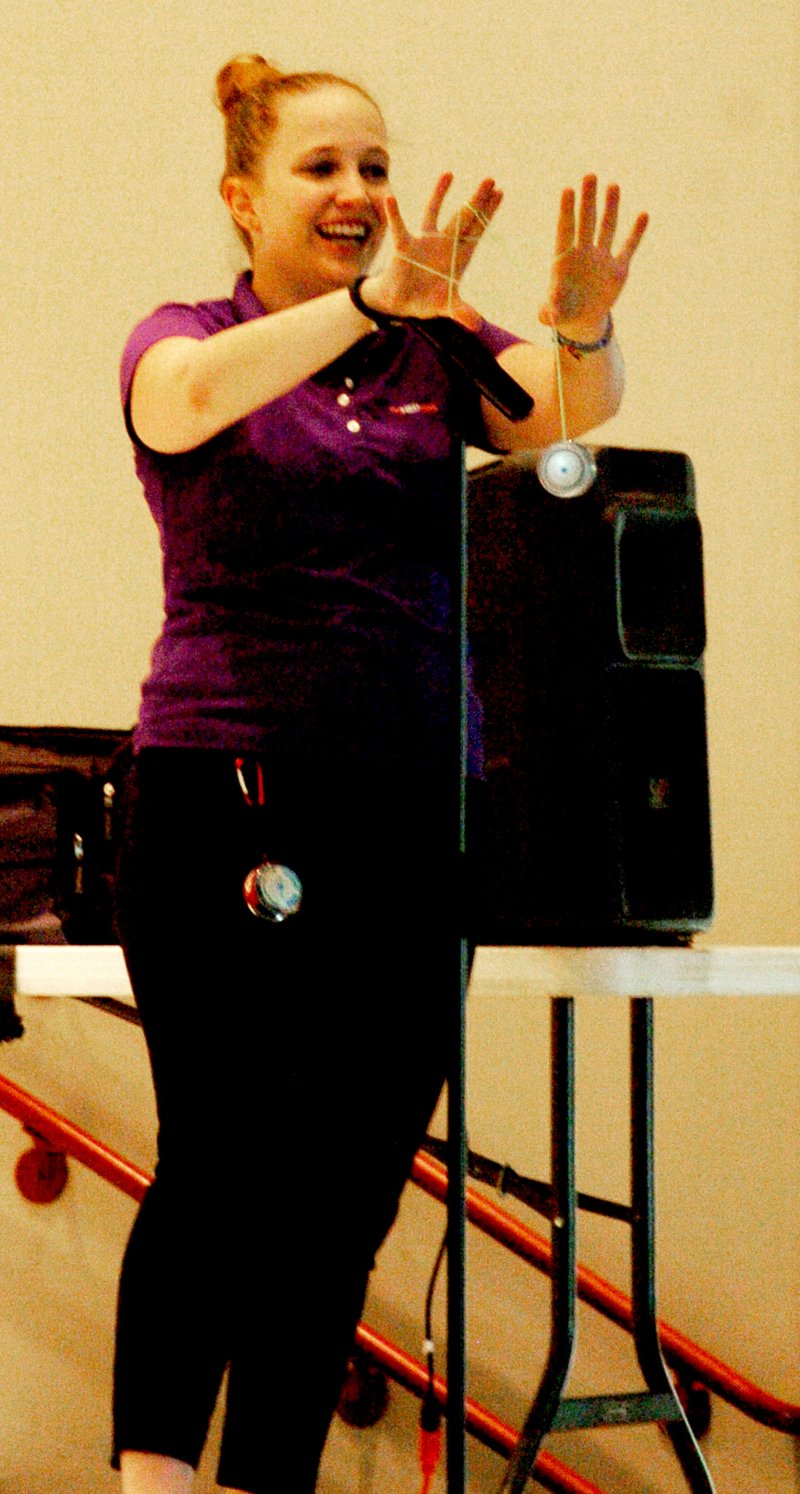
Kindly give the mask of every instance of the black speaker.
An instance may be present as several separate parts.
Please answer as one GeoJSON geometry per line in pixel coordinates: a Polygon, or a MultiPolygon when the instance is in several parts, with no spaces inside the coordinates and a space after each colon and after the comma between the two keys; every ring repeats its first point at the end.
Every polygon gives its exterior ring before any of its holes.
{"type": "Polygon", "coordinates": [[[485,775],[479,837],[481,871],[471,899],[473,932],[480,943],[587,944],[671,942],[709,926],[713,898],[703,659],[705,643],[702,543],[690,460],[680,453],[608,447],[594,450],[597,480],[580,498],[557,498],[540,486],[533,454],[503,460],[470,473],[468,618],[476,684],[484,709],[485,775]]]}

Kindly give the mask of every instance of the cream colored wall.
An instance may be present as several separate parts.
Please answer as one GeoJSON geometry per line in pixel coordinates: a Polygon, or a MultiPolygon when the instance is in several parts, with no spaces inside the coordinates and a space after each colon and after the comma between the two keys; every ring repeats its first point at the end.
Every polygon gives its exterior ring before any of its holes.
{"type": "Polygon", "coordinates": [[[589,167],[623,182],[624,218],[646,205],[653,221],[617,318],[630,372],[624,411],[601,432],[609,443],[685,449],[695,462],[705,539],[710,640],[707,671],[718,900],[715,938],[731,942],[792,942],[800,937],[800,746],[797,621],[798,303],[797,0],[721,0],[705,8],[679,0],[585,0],[566,8],[521,0],[495,8],[474,0],[433,7],[421,0],[382,0],[355,13],[346,0],[314,0],[278,11],[242,0],[225,4],[5,0],[3,58],[2,478],[4,561],[0,600],[2,717],[9,722],[129,725],[160,612],[155,535],[140,498],[118,412],[115,383],[119,352],[130,325],[161,299],[225,292],[239,258],[215,189],[221,156],[211,83],[218,63],[240,47],[266,50],[287,65],[332,66],[365,81],[381,98],[394,136],[396,187],[409,214],[416,214],[439,167],[454,167],[460,193],[486,171],[506,187],[507,202],[471,273],[469,293],[496,318],[535,336],[559,189],[589,167]]]}
{"type": "MultiPolygon", "coordinates": [[[[461,193],[486,171],[505,185],[508,200],[467,282],[472,298],[500,321],[536,336],[535,309],[544,286],[559,188],[590,168],[622,180],[625,220],[645,205],[653,218],[617,319],[630,373],[626,405],[601,436],[612,444],[685,449],[695,463],[705,539],[709,640],[707,676],[718,901],[717,942],[800,943],[800,789],[797,621],[798,174],[796,1],[723,0],[707,7],[681,0],[579,0],[570,8],[519,0],[498,8],[477,0],[377,0],[367,7],[326,0],[290,7],[133,0],[5,0],[3,73],[2,477],[4,560],[0,597],[2,718],[11,722],[128,726],[160,613],[156,541],[133,475],[115,396],[118,354],[130,325],[160,300],[224,293],[240,260],[215,192],[221,153],[211,90],[215,68],[235,50],[257,48],[289,66],[324,66],[356,76],[380,96],[393,133],[397,192],[413,217],[440,167],[454,167],[461,193]]],[[[797,1019],[791,1003],[698,1004],[659,1016],[659,1172],[664,1181],[661,1254],[667,1314],[776,1390],[797,1399],[797,1019]]],[[[475,1007],[469,1068],[476,1145],[499,1146],[514,1166],[539,1166],[544,1134],[539,1080],[548,1062],[542,1012],[532,1013],[520,1042],[475,1007]]],[[[625,1144],[605,1124],[618,1109],[624,1010],[586,1008],[583,1068],[582,1187],[622,1187],[625,1144]]],[[[412,1256],[418,1284],[436,1228],[411,1201],[375,1282],[375,1305],[388,1321],[406,1319],[415,1346],[418,1323],[405,1303],[412,1256]]],[[[770,1434],[739,1430],[721,1412],[728,1467],[747,1470],[721,1486],[729,1494],[762,1494],[792,1488],[791,1453],[770,1434]]],[[[492,1318],[519,1328],[527,1287],[504,1309],[494,1266],[476,1287],[492,1318]]],[[[583,1231],[592,1266],[623,1279],[624,1262],[618,1240],[583,1231]]],[[[521,1350],[499,1347],[486,1374],[518,1405],[522,1382],[508,1390],[521,1350]]],[[[593,1469],[619,1475],[623,1451],[591,1454],[593,1469]]],[[[675,1474],[665,1470],[648,1487],[670,1492],[675,1474]]]]}

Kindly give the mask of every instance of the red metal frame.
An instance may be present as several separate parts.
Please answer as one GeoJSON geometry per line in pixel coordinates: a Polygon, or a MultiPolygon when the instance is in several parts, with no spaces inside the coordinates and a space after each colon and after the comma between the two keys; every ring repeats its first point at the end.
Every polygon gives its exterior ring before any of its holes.
{"type": "MultiPolygon", "coordinates": [[[[393,1343],[363,1323],[357,1328],[356,1339],[358,1345],[381,1365],[390,1377],[422,1399],[428,1385],[428,1369],[393,1343]]],[[[518,1438],[517,1431],[474,1400],[467,1398],[465,1404],[466,1430],[484,1445],[508,1457],[514,1451],[518,1438]]],[[[556,1494],[603,1494],[599,1487],[545,1451],[541,1451],[535,1466],[535,1481],[556,1494]]],[[[444,1377],[434,1376],[434,1389],[441,1406],[446,1405],[447,1385],[444,1377]]]]}
{"type": "MultiPolygon", "coordinates": [[[[773,1430],[800,1436],[800,1406],[780,1399],[763,1390],[659,1318],[659,1337],[665,1357],[675,1369],[698,1381],[751,1418],[773,1430]]],[[[550,1270],[551,1254],[549,1242],[470,1186],[467,1190],[467,1219],[483,1232],[547,1275],[550,1270]]],[[[578,1296],[627,1331],[632,1328],[632,1307],[630,1297],[590,1269],[578,1265],[578,1296]]],[[[447,1172],[442,1164],[422,1152],[417,1154],[412,1171],[413,1182],[432,1196],[444,1201],[447,1193],[447,1172]]]]}
{"type": "Polygon", "coordinates": [[[98,1175],[137,1201],[142,1200],[152,1180],[151,1176],[90,1135],[6,1077],[0,1074],[0,1108],[47,1140],[60,1145],[64,1152],[81,1162],[98,1175]]]}
{"type": "MultiPolygon", "coordinates": [[[[0,1108],[137,1201],[141,1201],[152,1177],[4,1076],[0,1075],[0,1108]]],[[[761,1424],[784,1433],[800,1436],[800,1407],[769,1394],[661,1320],[658,1329],[665,1359],[685,1376],[698,1381],[761,1424]]],[[[466,1218],[483,1232],[546,1274],[550,1268],[550,1243],[469,1185],[466,1190],[466,1218]]],[[[591,1270],[578,1266],[578,1296],[620,1326],[630,1330],[632,1318],[630,1297],[591,1270]]],[[[427,1373],[423,1366],[361,1324],[358,1341],[383,1365],[387,1372],[415,1393],[424,1391],[427,1373]]],[[[475,1402],[467,1402],[467,1429],[485,1444],[507,1455],[516,1443],[517,1433],[475,1402]]],[[[597,1489],[545,1452],[536,1464],[536,1476],[545,1487],[569,1494],[601,1494],[597,1489]]],[[[445,1202],[447,1193],[447,1168],[421,1151],[413,1164],[412,1180],[429,1195],[445,1202]]]]}
{"type": "MultiPolygon", "coordinates": [[[[32,1129],[136,1201],[141,1201],[152,1181],[151,1175],[136,1166],[4,1076],[0,1075],[0,1109],[32,1129]]],[[[363,1323],[357,1328],[356,1341],[380,1363],[388,1375],[420,1397],[424,1394],[428,1381],[427,1368],[363,1323]]],[[[467,1431],[487,1446],[508,1457],[516,1444],[517,1432],[476,1402],[466,1399],[465,1410],[467,1431]]],[[[546,1452],[541,1452],[536,1465],[536,1480],[554,1494],[603,1494],[602,1490],[546,1452]]],[[[447,1383],[440,1375],[435,1380],[435,1391],[441,1403],[446,1405],[447,1383]]]]}

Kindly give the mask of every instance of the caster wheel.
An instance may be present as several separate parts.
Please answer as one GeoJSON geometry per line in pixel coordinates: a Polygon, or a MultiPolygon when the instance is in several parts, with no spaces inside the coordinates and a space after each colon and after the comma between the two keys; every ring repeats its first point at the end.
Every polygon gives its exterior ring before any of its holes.
{"type": "Polygon", "coordinates": [[[21,1194],[30,1202],[46,1204],[54,1202],[64,1191],[68,1178],[68,1167],[66,1154],[34,1147],[19,1158],[15,1170],[15,1180],[21,1194]]]}
{"type": "Polygon", "coordinates": [[[389,1385],[384,1371],[364,1352],[356,1348],[349,1362],[338,1405],[338,1415],[348,1426],[363,1429],[376,1425],[385,1414],[389,1400],[389,1385]]]}

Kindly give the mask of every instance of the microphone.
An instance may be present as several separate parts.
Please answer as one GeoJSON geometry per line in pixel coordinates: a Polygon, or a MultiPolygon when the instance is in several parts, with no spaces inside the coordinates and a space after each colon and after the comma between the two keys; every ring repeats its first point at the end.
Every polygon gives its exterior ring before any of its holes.
{"type": "Polygon", "coordinates": [[[428,318],[406,317],[403,323],[409,325],[476,387],[484,397],[508,419],[515,422],[526,418],[534,408],[534,399],[497,361],[475,333],[448,315],[428,318]]]}
{"type": "Polygon", "coordinates": [[[374,310],[363,301],[360,286],[367,276],[363,275],[357,278],[349,290],[350,298],[358,310],[378,327],[410,326],[439,352],[445,364],[449,363],[462,376],[475,385],[483,396],[511,421],[519,421],[529,415],[535,406],[532,396],[500,366],[493,354],[487,349],[476,334],[449,316],[418,317],[412,316],[398,316],[374,310]]]}

